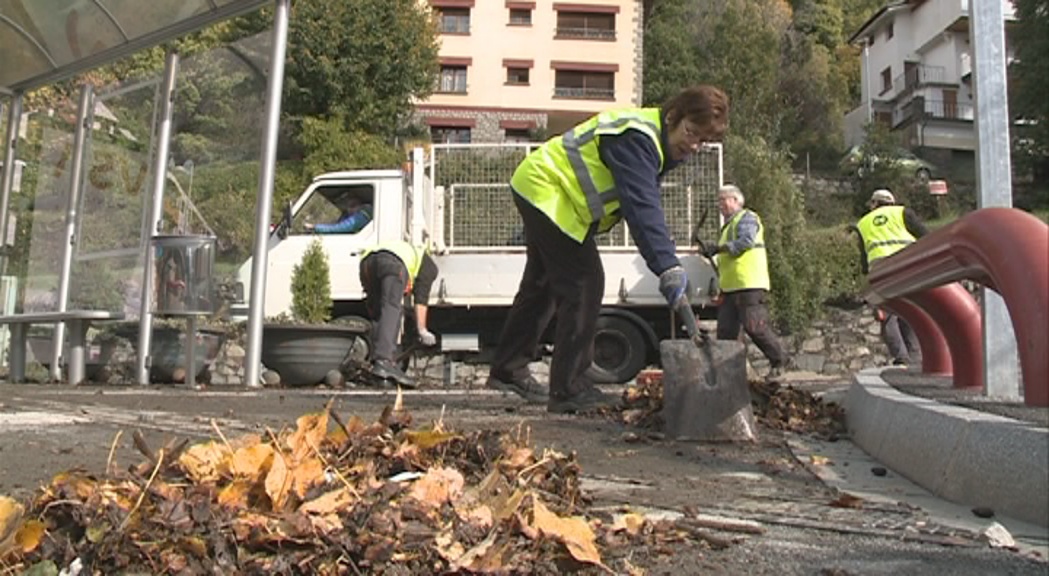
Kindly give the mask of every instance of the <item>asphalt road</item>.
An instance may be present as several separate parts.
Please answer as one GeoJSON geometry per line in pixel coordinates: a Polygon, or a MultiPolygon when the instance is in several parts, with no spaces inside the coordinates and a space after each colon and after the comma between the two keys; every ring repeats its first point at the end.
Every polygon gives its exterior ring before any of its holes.
{"type": "MultiPolygon", "coordinates": [[[[1033,553],[989,548],[975,533],[940,523],[930,511],[896,499],[886,487],[887,497],[865,499],[862,509],[829,506],[850,485],[824,481],[818,467],[847,471],[847,456],[835,456],[837,462],[819,461],[803,452],[841,450],[852,446],[845,440],[824,447],[812,439],[763,429],[758,443],[741,445],[679,443],[621,425],[607,417],[553,416],[540,407],[522,405],[516,398],[475,391],[428,391],[405,393],[405,405],[419,425],[440,418],[453,430],[492,429],[528,432],[537,446],[577,453],[595,507],[617,509],[628,507],[659,515],[674,515],[688,506],[704,513],[760,522],[767,530],[719,552],[690,544],[666,550],[619,550],[652,574],[964,574],[1049,574],[1049,564],[1033,553]]],[[[321,409],[331,397],[338,413],[373,421],[394,397],[388,393],[358,390],[191,391],[175,388],[75,388],[0,384],[0,494],[26,497],[55,473],[75,467],[101,474],[117,434],[121,431],[114,454],[115,466],[126,467],[142,460],[131,443],[131,432],[139,429],[151,445],[160,446],[173,437],[214,438],[212,421],[228,436],[294,425],[296,416],[321,409]]],[[[852,464],[869,485],[894,480],[891,471],[885,479],[872,478],[864,464],[852,464]]]]}

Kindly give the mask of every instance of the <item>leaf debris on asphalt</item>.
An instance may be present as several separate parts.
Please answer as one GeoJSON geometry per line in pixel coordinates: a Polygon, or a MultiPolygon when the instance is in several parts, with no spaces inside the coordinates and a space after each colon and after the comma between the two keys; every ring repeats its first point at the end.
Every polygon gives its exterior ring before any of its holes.
{"type": "Polygon", "coordinates": [[[580,468],[574,455],[529,446],[530,434],[521,430],[460,433],[445,429],[441,419],[426,428],[411,429],[411,413],[388,405],[375,423],[338,416],[329,404],[324,410],[299,417],[293,429],[227,438],[214,424],[215,439],[195,444],[174,440],[155,450],[137,433],[133,444],[147,459],[122,473],[114,463],[101,478],[76,468],[56,475],[25,504],[0,496],[0,575],[81,566],[85,573],[257,574],[560,573],[567,571],[641,573],[626,549],[669,550],[668,543],[689,541],[720,549],[728,542],[673,523],[651,522],[638,515],[619,522],[587,510],[590,501],[580,490],[580,468]]]}

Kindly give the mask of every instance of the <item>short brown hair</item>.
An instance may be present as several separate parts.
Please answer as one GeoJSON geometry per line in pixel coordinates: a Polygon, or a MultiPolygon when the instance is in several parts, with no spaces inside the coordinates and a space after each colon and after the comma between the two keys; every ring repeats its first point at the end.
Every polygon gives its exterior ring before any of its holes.
{"type": "Polygon", "coordinates": [[[721,89],[710,85],[696,85],[684,89],[664,103],[663,110],[668,124],[671,129],[675,128],[682,120],[687,119],[701,127],[708,126],[721,137],[728,128],[729,98],[721,89]]]}

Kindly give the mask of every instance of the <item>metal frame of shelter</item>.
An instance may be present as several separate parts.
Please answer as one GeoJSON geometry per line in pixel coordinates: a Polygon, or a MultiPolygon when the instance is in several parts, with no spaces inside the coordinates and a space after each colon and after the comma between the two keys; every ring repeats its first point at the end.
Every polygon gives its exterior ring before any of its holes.
{"type": "MultiPolygon", "coordinates": [[[[267,267],[267,242],[270,221],[290,5],[290,0],[188,0],[154,1],[152,25],[143,25],[142,6],[137,1],[117,0],[30,0],[0,14],[0,49],[24,65],[0,72],[0,93],[9,96],[4,166],[14,166],[23,96],[26,92],[73,76],[222,21],[273,4],[273,33],[262,135],[250,296],[252,302],[263,302],[267,267]],[[84,56],[66,28],[60,27],[49,36],[48,27],[64,15],[78,12],[95,16],[87,35],[93,37],[95,51],[84,56]],[[35,18],[33,10],[45,10],[35,18]]],[[[83,155],[93,87],[85,84],[81,90],[67,207],[64,245],[59,280],[58,311],[65,311],[68,306],[70,274],[77,223],[77,207],[82,185],[83,155]]],[[[169,52],[165,60],[157,130],[158,134],[148,208],[149,238],[155,236],[161,220],[165,169],[170,147],[174,88],[179,59],[177,53],[169,52]]],[[[151,242],[143,242],[144,269],[138,351],[150,350],[153,316],[152,270],[154,254],[151,242]]],[[[261,362],[263,306],[253,306],[249,313],[248,338],[245,362],[245,384],[257,387],[261,362]]],[[[15,170],[4,170],[0,185],[0,238],[6,238],[10,200],[15,170]]],[[[140,352],[135,375],[140,384],[149,384],[148,354],[140,352]]],[[[54,333],[54,353],[59,355],[65,327],[59,323],[54,333]]],[[[58,376],[58,358],[52,359],[52,377],[58,376]]]]}

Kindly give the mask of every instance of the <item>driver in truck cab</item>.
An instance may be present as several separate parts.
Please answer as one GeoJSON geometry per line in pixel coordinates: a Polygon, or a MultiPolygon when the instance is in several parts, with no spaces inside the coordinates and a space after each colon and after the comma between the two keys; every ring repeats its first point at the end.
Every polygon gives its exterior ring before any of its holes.
{"type": "Polygon", "coordinates": [[[338,220],[333,223],[326,223],[314,224],[307,221],[304,225],[305,230],[321,234],[355,234],[363,229],[372,219],[372,205],[363,204],[360,199],[354,197],[347,200],[338,220]]]}
{"type": "Polygon", "coordinates": [[[438,268],[424,246],[417,246],[405,241],[395,241],[378,245],[363,252],[359,270],[361,284],[364,290],[367,311],[372,323],[371,345],[372,375],[381,380],[390,380],[406,388],[416,388],[416,382],[401,370],[394,359],[403,313],[404,296],[410,293],[414,304],[415,319],[419,343],[425,346],[436,345],[436,336],[427,329],[428,304],[431,288],[438,275],[438,268]]]}
{"type": "Polygon", "coordinates": [[[625,218],[633,239],[650,271],[658,277],[660,290],[672,308],[687,304],[689,284],[669,234],[661,201],[660,179],[665,174],[708,142],[719,142],[728,128],[729,100],[722,90],[706,84],[683,89],[662,107],[612,110],[600,113],[540,146],[522,161],[511,178],[512,197],[523,222],[526,263],[520,285],[503,328],[486,386],[517,394],[532,402],[546,402],[549,413],[585,412],[614,404],[616,399],[599,391],[588,369],[592,365],[596,331],[604,290],[605,275],[595,239],[625,218]],[[528,370],[545,328],[556,315],[557,320],[548,388],[537,381],[528,370]]]}

